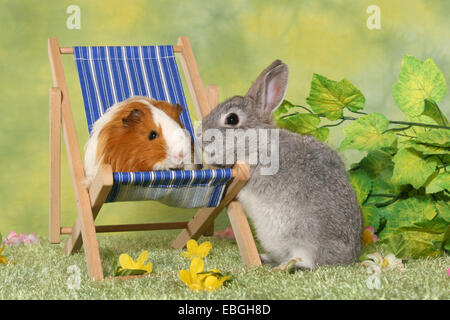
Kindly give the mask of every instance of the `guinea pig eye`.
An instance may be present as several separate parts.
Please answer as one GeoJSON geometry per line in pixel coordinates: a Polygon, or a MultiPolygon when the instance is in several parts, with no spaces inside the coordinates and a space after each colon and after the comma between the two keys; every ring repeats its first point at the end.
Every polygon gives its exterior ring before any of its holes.
{"type": "Polygon", "coordinates": [[[153,140],[158,137],[158,133],[155,131],[151,131],[149,134],[148,138],[150,139],[148,140],[153,140]]]}
{"type": "Polygon", "coordinates": [[[237,114],[235,113],[231,113],[226,117],[225,122],[225,124],[229,125],[233,125],[233,126],[238,124],[239,122],[239,118],[237,114]]]}

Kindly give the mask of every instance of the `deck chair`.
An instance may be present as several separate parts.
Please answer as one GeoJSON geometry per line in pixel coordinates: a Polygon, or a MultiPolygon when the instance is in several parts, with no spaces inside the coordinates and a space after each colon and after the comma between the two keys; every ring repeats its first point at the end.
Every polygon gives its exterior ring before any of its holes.
{"type": "Polygon", "coordinates": [[[180,119],[185,129],[194,137],[194,133],[176,61],[175,54],[179,56],[185,78],[199,119],[205,116],[218,102],[218,87],[214,85],[203,86],[194,55],[188,37],[180,37],[176,46],[77,47],[60,47],[57,39],[52,38],[47,42],[54,86],[50,88],[50,176],[49,237],[51,243],[59,243],[62,235],[68,235],[65,245],[65,252],[74,253],[83,246],[89,275],[94,280],[104,279],[96,233],[106,232],[177,229],[182,230],[172,244],[172,248],[182,249],[189,239],[197,239],[202,235],[213,235],[214,220],[221,211],[226,208],[244,264],[249,267],[262,264],[245,214],[235,197],[249,178],[249,169],[246,163],[236,163],[232,169],[141,172],[112,172],[111,166],[101,166],[88,190],[83,184],[85,176],[62,63],[62,54],[73,54],[78,72],[89,131],[95,121],[112,105],[135,95],[145,96],[182,105],[184,109],[180,119]],[[172,206],[199,208],[192,220],[179,222],[115,225],[95,225],[94,221],[105,202],[132,201],[139,200],[156,200],[172,206]],[[61,128],[63,132],[77,205],[77,217],[73,227],[62,227],[60,214],[61,128]]]}

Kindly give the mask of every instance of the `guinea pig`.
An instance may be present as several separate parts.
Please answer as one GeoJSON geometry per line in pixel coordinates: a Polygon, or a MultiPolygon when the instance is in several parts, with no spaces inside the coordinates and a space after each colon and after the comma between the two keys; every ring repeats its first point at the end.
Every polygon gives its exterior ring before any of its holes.
{"type": "Polygon", "coordinates": [[[190,135],[182,127],[179,117],[183,109],[180,105],[137,96],[130,98],[111,107],[94,123],[89,140],[86,145],[84,166],[86,175],[85,186],[89,187],[100,165],[105,164],[111,164],[113,172],[132,172],[191,168],[193,156],[193,145],[190,135]]]}

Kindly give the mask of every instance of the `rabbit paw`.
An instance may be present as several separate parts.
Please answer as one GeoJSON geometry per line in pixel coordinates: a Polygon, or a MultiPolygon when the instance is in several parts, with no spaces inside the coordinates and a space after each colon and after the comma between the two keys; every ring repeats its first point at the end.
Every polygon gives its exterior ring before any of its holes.
{"type": "Polygon", "coordinates": [[[281,264],[274,268],[274,270],[291,272],[292,271],[303,268],[301,265],[302,259],[300,258],[291,258],[288,262],[284,263],[281,264]]]}

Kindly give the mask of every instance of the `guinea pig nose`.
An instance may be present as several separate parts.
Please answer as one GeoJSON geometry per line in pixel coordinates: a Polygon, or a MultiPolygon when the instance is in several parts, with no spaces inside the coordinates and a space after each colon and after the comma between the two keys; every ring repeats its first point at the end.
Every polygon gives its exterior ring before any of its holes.
{"type": "Polygon", "coordinates": [[[178,151],[180,152],[174,152],[172,155],[172,161],[176,164],[178,165],[182,163],[184,158],[184,154],[183,151],[178,151]]]}

